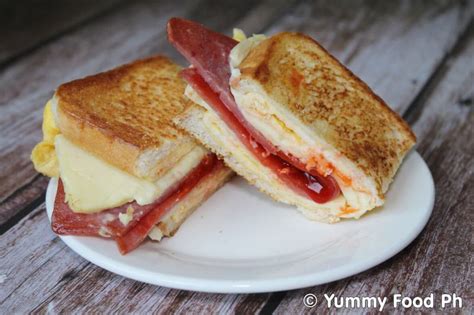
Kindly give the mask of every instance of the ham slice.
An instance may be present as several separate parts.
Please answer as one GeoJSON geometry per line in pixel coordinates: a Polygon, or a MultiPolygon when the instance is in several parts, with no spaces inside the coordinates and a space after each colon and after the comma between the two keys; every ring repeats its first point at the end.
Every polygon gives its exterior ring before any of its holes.
{"type": "Polygon", "coordinates": [[[60,179],[58,183],[58,186],[51,223],[52,229],[56,234],[65,235],[96,236],[107,237],[115,239],[121,253],[125,254],[136,248],[144,241],[151,230],[155,225],[161,221],[164,216],[198,184],[206,177],[226,166],[213,154],[207,154],[197,166],[193,169],[178,183],[169,189],[165,194],[152,204],[140,206],[134,201],[115,208],[104,210],[98,213],[86,214],[72,212],[65,199],[64,187],[60,179]],[[134,208],[132,214],[130,221],[125,224],[119,219],[119,213],[125,214],[130,207],[134,208]]]}
{"type": "Polygon", "coordinates": [[[200,182],[206,177],[224,166],[223,162],[217,159],[216,155],[212,154],[208,154],[201,162],[201,163],[190,172],[176,189],[157,205],[148,213],[126,234],[117,238],[116,240],[119,249],[122,254],[126,254],[140,245],[145,239],[153,227],[155,225],[160,222],[164,215],[178,203],[200,182]]]}
{"type": "Polygon", "coordinates": [[[179,18],[172,18],[168,24],[168,36],[170,41],[183,56],[192,64],[193,68],[183,70],[182,74],[185,79],[196,91],[218,114],[262,164],[271,169],[282,181],[296,192],[318,203],[323,203],[331,200],[339,195],[340,190],[333,176],[323,176],[314,168],[308,169],[306,165],[298,159],[281,151],[270,142],[244,118],[237,105],[230,89],[229,82],[231,76],[229,62],[229,56],[232,49],[238,42],[222,34],[212,31],[197,23],[179,18]]]}
{"type": "Polygon", "coordinates": [[[238,42],[231,38],[222,34],[212,31],[197,23],[188,20],[177,18],[172,18],[168,23],[167,31],[169,40],[174,46],[197,70],[202,77],[219,96],[226,105],[233,105],[237,108],[228,83],[231,76],[229,62],[229,56],[232,49],[238,42]]]}
{"type": "Polygon", "coordinates": [[[98,213],[85,214],[73,212],[65,200],[65,195],[63,183],[59,180],[52,218],[52,229],[56,234],[65,235],[99,236],[104,237],[115,237],[123,235],[131,229],[141,218],[155,207],[157,203],[141,206],[135,202],[131,202],[118,207],[102,211],[98,213]],[[129,207],[133,207],[132,219],[125,225],[119,219],[119,213],[126,214],[129,207]]]}

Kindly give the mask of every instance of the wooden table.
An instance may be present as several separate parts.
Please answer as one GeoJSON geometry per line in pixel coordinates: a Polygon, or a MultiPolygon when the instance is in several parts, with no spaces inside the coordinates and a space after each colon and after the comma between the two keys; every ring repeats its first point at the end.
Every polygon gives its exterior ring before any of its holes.
{"type": "Polygon", "coordinates": [[[474,43],[473,2],[463,1],[260,1],[146,1],[51,1],[47,4],[23,0],[0,5],[0,104],[0,313],[94,311],[132,313],[158,312],[267,313],[321,312],[327,310],[323,303],[312,309],[304,308],[302,297],[307,293],[334,293],[338,296],[376,296],[392,298],[395,292],[410,296],[425,296],[429,294],[454,293],[463,298],[466,313],[474,312],[473,258],[474,168],[474,117],[472,112],[474,93],[474,43]],[[287,292],[243,295],[210,294],[175,290],[132,281],[99,268],[75,254],[50,231],[44,203],[48,179],[36,174],[29,159],[31,148],[41,139],[42,107],[60,83],[109,68],[137,58],[157,53],[163,53],[185,64],[166,41],[165,24],[170,16],[181,16],[198,20],[215,29],[230,33],[233,27],[240,27],[249,33],[273,33],[284,30],[302,31],[314,37],[365,81],[410,123],[418,137],[417,149],[429,165],[436,183],[436,204],[428,225],[418,238],[402,252],[375,268],[346,279],[324,285],[287,292]]]}

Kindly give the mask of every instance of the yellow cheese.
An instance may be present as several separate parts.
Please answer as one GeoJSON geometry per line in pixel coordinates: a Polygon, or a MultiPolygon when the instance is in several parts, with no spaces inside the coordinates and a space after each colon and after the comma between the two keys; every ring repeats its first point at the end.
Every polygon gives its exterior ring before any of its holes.
{"type": "Polygon", "coordinates": [[[56,156],[54,144],[54,139],[60,132],[55,123],[52,108],[51,101],[48,101],[44,108],[42,128],[43,132],[43,140],[34,147],[31,155],[31,159],[37,171],[49,177],[55,177],[59,176],[58,162],[56,156]]]}
{"type": "Polygon", "coordinates": [[[59,172],[65,188],[66,201],[72,210],[79,213],[92,213],[115,207],[134,200],[140,205],[150,204],[154,201],[172,185],[183,177],[200,162],[206,151],[199,146],[179,161],[175,167],[170,170],[156,182],[152,182],[136,177],[113,166],[87,152],[70,142],[63,135],[57,135],[55,141],[56,150],[59,163],[59,172]]]}
{"type": "Polygon", "coordinates": [[[242,30],[238,28],[234,28],[233,31],[233,39],[239,42],[243,41],[243,40],[247,39],[246,35],[245,34],[242,30]]]}
{"type": "Polygon", "coordinates": [[[229,58],[231,69],[235,70],[250,52],[254,48],[260,44],[260,43],[266,39],[266,36],[262,34],[255,34],[248,38],[244,38],[232,49],[230,53],[229,58]]]}

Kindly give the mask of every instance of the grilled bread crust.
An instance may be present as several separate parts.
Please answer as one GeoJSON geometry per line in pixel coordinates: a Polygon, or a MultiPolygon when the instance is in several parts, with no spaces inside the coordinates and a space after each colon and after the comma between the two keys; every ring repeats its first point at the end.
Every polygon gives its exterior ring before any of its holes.
{"type": "Polygon", "coordinates": [[[258,85],[277,103],[283,106],[314,134],[323,139],[374,181],[378,195],[382,198],[402,160],[405,155],[415,143],[416,137],[403,119],[389,108],[386,103],[363,82],[325,50],[321,45],[311,38],[300,33],[284,32],[271,37],[265,40],[252,50],[239,66],[241,74],[240,81],[258,85]]]}
{"type": "Polygon", "coordinates": [[[125,171],[141,178],[155,180],[197,145],[192,139],[173,125],[172,118],[187,108],[191,103],[183,94],[186,85],[177,74],[182,69],[165,57],[157,56],[127,64],[109,71],[90,76],[61,85],[57,90],[53,98],[53,104],[59,129],[68,139],[107,162],[120,168],[125,171]]]}

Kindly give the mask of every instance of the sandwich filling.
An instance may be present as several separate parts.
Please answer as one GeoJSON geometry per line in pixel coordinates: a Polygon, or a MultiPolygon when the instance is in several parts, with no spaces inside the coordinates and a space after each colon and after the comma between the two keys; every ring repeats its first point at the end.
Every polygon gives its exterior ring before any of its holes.
{"type": "Polygon", "coordinates": [[[65,235],[99,236],[115,239],[122,254],[127,253],[141,244],[148,235],[153,239],[159,240],[162,236],[171,234],[184,218],[181,206],[182,201],[191,206],[197,203],[217,188],[215,183],[221,183],[229,174],[223,163],[213,154],[198,145],[182,158],[160,178],[154,182],[134,176],[102,160],[81,148],[62,135],[56,125],[54,118],[54,110],[49,101],[44,109],[43,132],[43,140],[34,149],[31,157],[37,170],[51,177],[59,177],[57,190],[52,217],[52,228],[55,233],[65,235]],[[191,197],[196,191],[200,191],[199,198],[191,197]]]}
{"type": "Polygon", "coordinates": [[[295,165],[303,166],[299,161],[267,144],[266,146],[261,144],[266,142],[254,132],[250,132],[251,128],[246,128],[220,100],[218,96],[214,93],[194,69],[187,69],[182,72],[183,77],[189,82],[192,87],[199,95],[219,116],[238,137],[248,150],[252,152],[262,165],[269,168],[288,186],[297,193],[306,197],[318,203],[324,203],[332,200],[339,195],[339,191],[336,181],[330,176],[324,176],[318,173],[317,170],[305,171],[295,165]]]}
{"type": "Polygon", "coordinates": [[[84,150],[67,139],[62,134],[55,137],[55,146],[59,163],[60,175],[65,188],[66,200],[73,212],[80,213],[92,213],[99,212],[105,209],[113,208],[135,200],[139,206],[152,203],[157,199],[170,187],[174,185],[195,167],[196,167],[207,153],[204,148],[197,146],[180,160],[160,178],[154,182],[134,176],[98,158],[84,150]]]}
{"type": "MultiPolygon", "coordinates": [[[[279,103],[267,93],[264,88],[246,75],[242,76],[241,70],[248,66],[249,60],[244,67],[240,65],[247,57],[266,37],[262,35],[255,35],[249,38],[245,38],[231,50],[229,61],[231,72],[231,90],[243,117],[271,143],[278,143],[279,149],[285,152],[290,152],[308,166],[316,166],[321,174],[331,174],[337,182],[347,204],[341,211],[340,216],[345,217],[352,216],[357,217],[364,212],[382,204],[383,200],[379,196],[374,185],[367,176],[342,154],[338,151],[323,138],[306,129],[306,125],[302,123],[289,111],[285,105],[279,103]]],[[[293,68],[289,80],[290,88],[295,88],[299,94],[299,89],[303,89],[309,80],[293,68]]]]}
{"type": "Polygon", "coordinates": [[[156,225],[183,199],[198,185],[203,183],[206,179],[222,170],[224,166],[214,154],[207,154],[195,167],[174,185],[169,187],[158,199],[149,204],[140,205],[135,201],[129,202],[115,208],[105,209],[97,213],[85,214],[72,211],[66,200],[63,181],[59,180],[57,193],[52,218],[52,229],[56,234],[71,235],[100,236],[115,239],[121,253],[125,254],[138,247],[153,230],[156,225]]]}
{"type": "Polygon", "coordinates": [[[329,174],[319,173],[317,163],[311,165],[303,163],[293,156],[280,150],[271,143],[258,131],[252,127],[240,112],[230,89],[231,72],[229,66],[229,55],[238,42],[226,36],[206,29],[193,23],[186,26],[186,21],[179,21],[183,24],[173,28],[172,24],[169,30],[169,39],[194,67],[182,71],[182,75],[192,88],[220,117],[238,137],[248,150],[252,152],[262,165],[269,168],[277,175],[280,180],[297,193],[317,203],[325,203],[334,199],[340,194],[339,186],[333,177],[329,174]],[[189,36],[190,32],[200,36],[189,36]]]}

